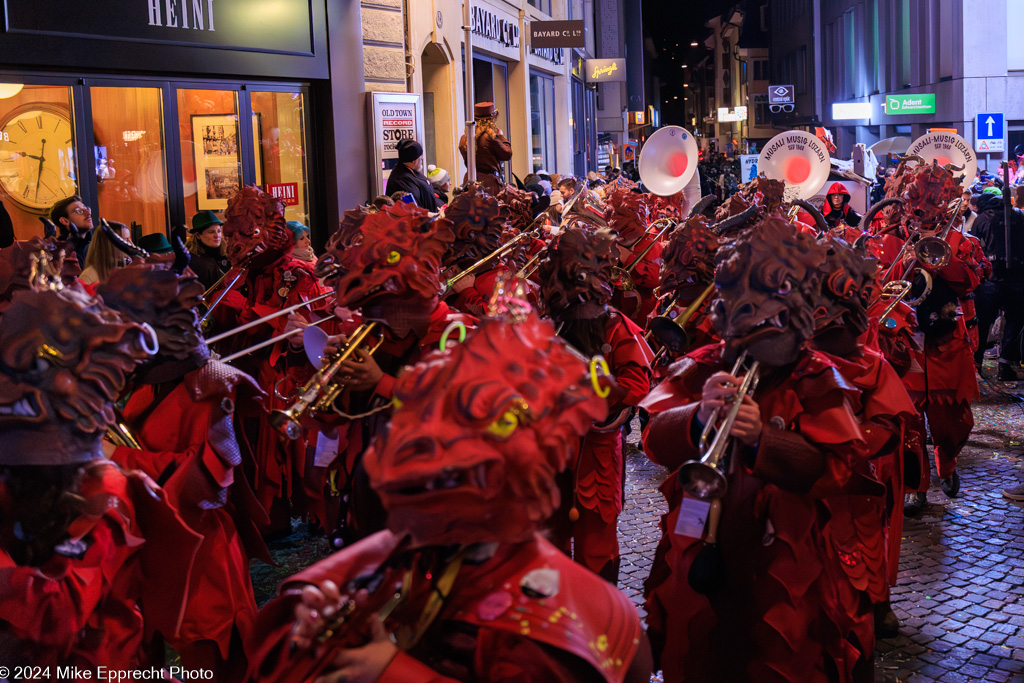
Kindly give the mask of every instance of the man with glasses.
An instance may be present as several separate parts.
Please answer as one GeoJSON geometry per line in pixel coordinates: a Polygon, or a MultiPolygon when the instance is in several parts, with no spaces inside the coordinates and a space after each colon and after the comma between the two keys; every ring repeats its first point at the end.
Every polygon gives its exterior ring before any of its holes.
{"type": "Polygon", "coordinates": [[[79,264],[84,264],[87,250],[91,239],[94,226],[90,208],[84,204],[80,196],[74,195],[59,201],[52,206],[50,213],[50,220],[60,229],[60,239],[70,239],[73,245],[78,258],[79,264]]]}

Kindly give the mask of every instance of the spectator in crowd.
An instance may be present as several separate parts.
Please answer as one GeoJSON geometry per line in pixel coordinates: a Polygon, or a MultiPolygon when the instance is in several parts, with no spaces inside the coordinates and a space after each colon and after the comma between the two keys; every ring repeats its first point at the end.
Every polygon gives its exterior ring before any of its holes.
{"type": "Polygon", "coordinates": [[[50,219],[58,228],[62,239],[71,238],[80,264],[85,262],[94,226],[90,208],[84,204],[81,197],[77,195],[73,195],[55,203],[51,209],[50,219]]]}
{"type": "Polygon", "coordinates": [[[397,147],[399,162],[389,176],[386,188],[385,194],[392,196],[397,192],[411,194],[418,206],[435,213],[438,208],[432,185],[425,175],[420,172],[423,164],[423,146],[418,142],[411,139],[404,139],[398,143],[397,147]]]}
{"type": "Polygon", "coordinates": [[[205,210],[194,214],[186,245],[192,255],[190,266],[204,286],[209,290],[230,268],[230,262],[227,256],[227,247],[223,237],[222,222],[213,211],[205,210]]]}
{"type": "MultiPolygon", "coordinates": [[[[116,247],[103,230],[99,230],[94,236],[90,243],[84,263],[84,268],[78,279],[85,285],[94,285],[105,280],[114,269],[128,265],[131,261],[131,257],[116,247]]],[[[130,229],[122,223],[110,221],[110,226],[126,242],[131,243],[130,229]]]]}
{"type": "Polygon", "coordinates": [[[291,255],[295,258],[308,263],[315,264],[318,259],[312,248],[309,228],[305,225],[297,221],[287,221],[288,228],[295,234],[296,240],[296,244],[291,255]]]}
{"type": "Polygon", "coordinates": [[[144,235],[138,240],[138,246],[142,249],[151,254],[162,254],[173,253],[173,248],[163,232],[144,235]]]}
{"type": "Polygon", "coordinates": [[[448,193],[451,188],[450,176],[449,172],[434,165],[427,166],[427,177],[431,184],[437,205],[440,207],[447,205],[449,201],[448,193]]]}
{"type": "Polygon", "coordinates": [[[862,218],[849,205],[851,198],[850,193],[842,183],[836,181],[829,189],[826,195],[826,201],[823,207],[823,214],[829,228],[834,228],[841,222],[851,227],[858,227],[862,218]]]}
{"type": "MultiPolygon", "coordinates": [[[[1024,213],[1019,209],[1011,209],[1010,243],[1010,259],[1007,261],[1004,206],[1002,196],[987,191],[978,198],[979,214],[973,225],[973,233],[980,240],[993,268],[992,278],[978,289],[976,300],[979,322],[979,345],[975,357],[976,363],[980,363],[986,348],[989,329],[1000,309],[1004,312],[1005,323],[1001,340],[997,379],[1001,381],[1016,381],[1021,358],[1021,334],[1024,327],[1024,306],[1019,305],[1024,293],[1024,213]]],[[[1024,487],[1021,487],[1020,499],[1024,501],[1024,487]]]]}

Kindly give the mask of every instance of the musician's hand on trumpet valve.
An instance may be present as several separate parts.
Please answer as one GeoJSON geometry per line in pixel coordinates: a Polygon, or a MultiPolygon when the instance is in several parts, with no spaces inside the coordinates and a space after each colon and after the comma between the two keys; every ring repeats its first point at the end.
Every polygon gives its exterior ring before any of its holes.
{"type": "MultiPolygon", "coordinates": [[[[363,348],[358,348],[353,353],[354,358],[340,363],[336,376],[346,389],[357,391],[371,390],[375,388],[381,379],[384,373],[368,350],[363,348]]],[[[348,340],[347,335],[339,334],[329,338],[324,350],[324,357],[331,357],[338,353],[344,347],[348,340]]]]}
{"type": "MultiPolygon", "coordinates": [[[[697,414],[698,420],[705,426],[714,416],[717,410],[720,414],[736,395],[739,386],[742,380],[726,372],[722,371],[714,374],[706,380],[697,414]]],[[[759,404],[748,394],[743,396],[742,402],[729,434],[751,448],[756,446],[761,435],[762,425],[759,404]]]]}
{"type": "Polygon", "coordinates": [[[475,275],[469,274],[453,283],[451,287],[455,293],[459,293],[474,286],[475,284],[475,275]]]}
{"type": "MultiPolygon", "coordinates": [[[[338,649],[337,653],[314,683],[372,683],[378,680],[399,651],[387,633],[381,620],[372,614],[368,620],[370,632],[368,642],[358,647],[338,649]]],[[[292,632],[292,648],[312,651],[319,647],[328,623],[342,607],[344,601],[336,584],[328,579],[318,586],[309,585],[302,589],[300,602],[295,606],[295,621],[292,632]]],[[[359,590],[352,598],[358,611],[370,599],[367,590],[359,590]]]]}

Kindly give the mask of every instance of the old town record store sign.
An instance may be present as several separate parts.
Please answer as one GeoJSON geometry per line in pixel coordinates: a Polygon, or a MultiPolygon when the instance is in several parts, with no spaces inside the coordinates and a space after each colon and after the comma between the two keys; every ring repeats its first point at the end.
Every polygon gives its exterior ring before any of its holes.
{"type": "Polygon", "coordinates": [[[312,54],[312,33],[310,0],[90,0],[6,0],[6,32],[107,39],[305,55],[312,54]]]}

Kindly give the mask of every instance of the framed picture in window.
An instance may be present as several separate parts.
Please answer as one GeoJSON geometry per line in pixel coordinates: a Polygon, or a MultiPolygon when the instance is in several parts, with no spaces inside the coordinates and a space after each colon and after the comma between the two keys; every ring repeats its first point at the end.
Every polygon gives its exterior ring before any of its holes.
{"type": "Polygon", "coordinates": [[[237,115],[232,114],[214,115],[191,115],[193,137],[195,172],[197,188],[197,210],[222,211],[227,208],[228,201],[241,187],[241,171],[237,115]]]}

